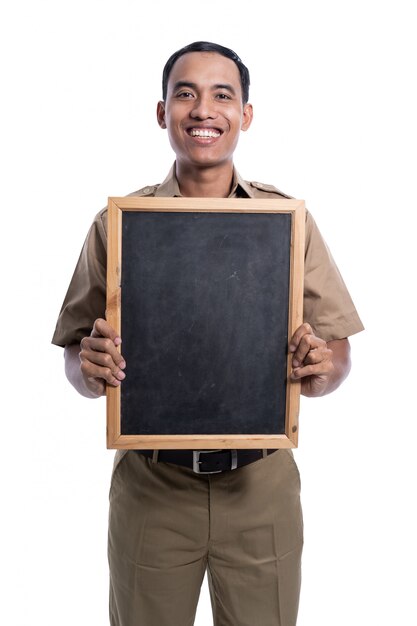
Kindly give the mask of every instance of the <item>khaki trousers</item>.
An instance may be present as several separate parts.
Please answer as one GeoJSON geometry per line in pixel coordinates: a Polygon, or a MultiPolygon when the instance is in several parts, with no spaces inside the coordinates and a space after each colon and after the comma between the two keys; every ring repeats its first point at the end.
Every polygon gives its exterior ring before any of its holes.
{"type": "Polygon", "coordinates": [[[299,473],[290,450],[279,450],[269,456],[239,469],[210,475],[198,475],[186,468],[166,463],[155,463],[133,451],[128,451],[114,470],[110,492],[109,546],[110,582],[110,622],[112,626],[193,626],[202,580],[207,570],[215,626],[296,626],[300,585],[300,566],[303,537],[299,473]]]}

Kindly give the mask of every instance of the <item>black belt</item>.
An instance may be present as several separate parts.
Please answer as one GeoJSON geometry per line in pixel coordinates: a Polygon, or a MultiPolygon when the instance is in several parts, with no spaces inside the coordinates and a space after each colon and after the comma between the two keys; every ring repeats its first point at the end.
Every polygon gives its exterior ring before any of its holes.
{"type": "MultiPolygon", "coordinates": [[[[236,450],[156,450],[158,462],[170,463],[190,468],[196,473],[201,474],[211,474],[236,469],[259,460],[264,457],[263,450],[243,449],[236,450]]],[[[135,450],[140,454],[149,458],[154,458],[154,450],[135,450]]],[[[268,456],[277,450],[274,449],[265,450],[268,456]]]]}

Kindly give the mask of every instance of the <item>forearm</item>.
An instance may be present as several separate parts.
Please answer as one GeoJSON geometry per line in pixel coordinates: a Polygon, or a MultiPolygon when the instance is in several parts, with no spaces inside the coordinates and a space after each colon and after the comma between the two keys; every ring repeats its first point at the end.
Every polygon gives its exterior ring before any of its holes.
{"type": "Polygon", "coordinates": [[[315,335],[311,326],[308,322],[304,322],[295,332],[290,341],[289,350],[293,355],[292,362],[293,370],[290,377],[294,380],[301,382],[301,393],[308,397],[317,397],[329,394],[337,388],[347,376],[350,370],[350,346],[347,338],[335,340],[327,342],[323,339],[315,335]]]}
{"type": "Polygon", "coordinates": [[[321,393],[315,394],[318,396],[326,395],[336,390],[347,377],[351,369],[350,346],[348,339],[341,339],[327,342],[327,346],[332,352],[332,358],[333,368],[328,377],[325,386],[322,388],[321,393]]]}
{"type": "Polygon", "coordinates": [[[102,396],[102,389],[98,386],[95,392],[89,387],[88,387],[80,366],[80,360],[79,356],[81,349],[80,344],[74,344],[65,346],[64,354],[65,362],[65,372],[68,380],[79,393],[85,397],[90,398],[96,398],[102,396]]]}

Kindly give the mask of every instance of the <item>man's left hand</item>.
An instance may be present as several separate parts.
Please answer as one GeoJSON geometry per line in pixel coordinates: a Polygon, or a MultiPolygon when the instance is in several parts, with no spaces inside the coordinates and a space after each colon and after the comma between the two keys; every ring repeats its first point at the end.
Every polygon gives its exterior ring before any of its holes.
{"type": "Polygon", "coordinates": [[[289,344],[289,351],[293,354],[292,361],[293,370],[291,376],[292,380],[301,380],[301,393],[306,396],[313,397],[325,395],[337,388],[350,372],[350,346],[346,338],[327,342],[315,335],[310,323],[303,323],[295,332],[289,344]]]}

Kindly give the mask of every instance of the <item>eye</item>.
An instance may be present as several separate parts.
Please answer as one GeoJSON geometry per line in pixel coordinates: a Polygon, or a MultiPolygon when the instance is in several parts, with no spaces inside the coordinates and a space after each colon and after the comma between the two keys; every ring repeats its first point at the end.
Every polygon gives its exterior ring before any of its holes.
{"type": "Polygon", "coordinates": [[[216,98],[222,100],[231,100],[231,96],[225,93],[220,93],[216,95],[216,98]]]}
{"type": "Polygon", "coordinates": [[[176,97],[179,98],[192,98],[193,96],[193,94],[191,92],[187,91],[181,91],[183,92],[179,92],[176,97]]]}

